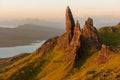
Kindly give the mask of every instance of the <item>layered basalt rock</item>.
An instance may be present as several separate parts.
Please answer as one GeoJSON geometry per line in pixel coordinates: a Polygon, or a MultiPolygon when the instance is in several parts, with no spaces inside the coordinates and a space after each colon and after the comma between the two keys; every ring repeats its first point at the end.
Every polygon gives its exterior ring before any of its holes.
{"type": "Polygon", "coordinates": [[[78,21],[77,21],[75,25],[74,19],[72,15],[72,13],[69,7],[67,7],[66,12],[66,31],[63,35],[59,37],[58,42],[59,44],[60,42],[59,46],[60,44],[60,47],[64,48],[64,50],[66,54],[64,55],[66,55],[64,59],[64,61],[74,61],[75,57],[78,56],[76,57],[80,56],[81,52],[81,34],[80,25],[78,21]],[[76,54],[77,53],[79,54],[76,54]]]}
{"type": "Polygon", "coordinates": [[[73,36],[70,46],[71,44],[74,48],[75,46],[76,59],[80,58],[82,51],[82,43],[81,42],[82,38],[82,34],[80,29],[80,25],[78,21],[77,20],[74,30],[74,36],[73,36]]]}
{"type": "MultiPolygon", "coordinates": [[[[65,15],[66,17],[66,32],[62,35],[53,40],[49,41],[46,42],[45,45],[43,45],[40,49],[42,50],[48,48],[47,46],[49,46],[49,49],[52,49],[50,50],[54,49],[55,45],[56,46],[59,48],[57,49],[65,52],[65,56],[63,60],[64,61],[70,61],[74,62],[74,60],[79,59],[82,55],[83,54],[87,51],[85,50],[90,50],[92,49],[97,50],[95,49],[100,49],[101,45],[101,43],[99,37],[99,36],[96,29],[93,25],[93,20],[90,18],[86,19],[88,20],[86,21],[83,29],[80,28],[80,24],[77,20],[76,25],[72,14],[72,13],[69,7],[67,7],[65,15]],[[50,48],[51,47],[53,48],[50,48]]],[[[37,51],[39,52],[39,48],[37,51]]]]}
{"type": "Polygon", "coordinates": [[[73,16],[71,11],[69,7],[69,5],[66,9],[66,15],[65,13],[66,17],[66,32],[70,32],[74,30],[75,24],[73,16]]]}
{"type": "Polygon", "coordinates": [[[103,43],[101,49],[98,53],[98,55],[96,59],[95,58],[95,63],[100,63],[98,64],[102,63],[106,63],[112,56],[112,52],[109,47],[110,46],[107,46],[104,44],[103,43]]]}
{"type": "Polygon", "coordinates": [[[70,8],[68,7],[70,6],[67,6],[65,15],[66,19],[66,34],[69,34],[65,36],[68,38],[68,42],[69,44],[72,39],[74,32],[75,22],[70,8]]]}
{"type": "Polygon", "coordinates": [[[90,18],[86,19],[88,20],[86,21],[83,29],[80,29],[80,25],[78,21],[77,21],[75,25],[74,19],[72,15],[72,13],[69,7],[67,7],[66,12],[66,31],[63,35],[59,37],[58,42],[60,46],[60,47],[64,48],[66,54],[65,61],[79,59],[83,53],[84,54],[86,51],[93,50],[97,50],[101,48],[101,43],[98,33],[96,29],[93,25],[93,20],[90,18]]]}
{"type": "Polygon", "coordinates": [[[98,33],[96,29],[93,25],[93,20],[90,18],[88,18],[84,25],[82,32],[84,41],[85,45],[84,43],[85,48],[89,49],[90,50],[94,50],[102,48],[101,47],[101,43],[98,33]]]}

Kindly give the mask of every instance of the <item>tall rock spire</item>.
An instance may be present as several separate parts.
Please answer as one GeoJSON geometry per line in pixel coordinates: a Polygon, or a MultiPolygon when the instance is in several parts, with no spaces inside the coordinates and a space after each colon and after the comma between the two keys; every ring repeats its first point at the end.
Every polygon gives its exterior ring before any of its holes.
{"type": "Polygon", "coordinates": [[[88,18],[85,23],[84,27],[83,28],[83,35],[85,43],[86,48],[89,48],[95,50],[96,49],[100,49],[101,47],[101,43],[97,30],[93,25],[93,21],[92,18],[88,18]]]}
{"type": "Polygon", "coordinates": [[[66,32],[73,31],[75,26],[75,24],[73,16],[71,11],[69,7],[70,6],[67,6],[66,13],[66,32]]]}

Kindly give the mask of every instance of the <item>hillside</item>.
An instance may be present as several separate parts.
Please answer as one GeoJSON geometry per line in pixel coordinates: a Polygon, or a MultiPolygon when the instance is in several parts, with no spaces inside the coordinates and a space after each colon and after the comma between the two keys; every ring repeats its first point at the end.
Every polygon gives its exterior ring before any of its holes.
{"type": "MultiPolygon", "coordinates": [[[[104,29],[99,29],[99,34],[96,28],[94,26],[92,18],[89,18],[86,20],[83,28],[80,27],[80,23],[77,21],[75,22],[71,11],[69,7],[67,7],[65,17],[66,15],[66,30],[62,35],[55,37],[52,38],[48,40],[40,47],[35,51],[29,55],[23,58],[22,58],[15,62],[3,68],[0,72],[0,80],[120,80],[120,70],[119,66],[120,66],[119,60],[120,56],[120,50],[116,51],[111,49],[111,47],[105,42],[110,38],[102,36],[102,33],[106,32],[108,37],[108,35],[112,33],[108,31],[104,29]]],[[[119,32],[119,26],[115,27],[115,33],[119,32]]],[[[115,37],[115,40],[120,39],[117,37],[115,37]]],[[[111,45],[114,43],[110,43],[111,45]]]]}
{"type": "Polygon", "coordinates": [[[0,58],[0,72],[3,68],[4,70],[4,66],[5,67],[12,64],[17,61],[29,55],[29,53],[22,53],[20,54],[12,57],[6,58],[0,58]]]}
{"type": "Polygon", "coordinates": [[[0,23],[0,27],[8,27],[15,28],[19,25],[28,24],[32,24],[30,23],[42,26],[46,26],[52,28],[57,28],[61,29],[61,25],[63,29],[63,25],[62,21],[60,22],[57,21],[53,19],[51,20],[52,19],[48,20],[47,20],[36,18],[27,18],[25,19],[4,19],[2,20],[1,18],[0,23]]]}
{"type": "Polygon", "coordinates": [[[104,43],[110,46],[120,46],[120,24],[116,24],[118,25],[112,26],[103,27],[98,30],[101,38],[103,42],[104,43]]]}

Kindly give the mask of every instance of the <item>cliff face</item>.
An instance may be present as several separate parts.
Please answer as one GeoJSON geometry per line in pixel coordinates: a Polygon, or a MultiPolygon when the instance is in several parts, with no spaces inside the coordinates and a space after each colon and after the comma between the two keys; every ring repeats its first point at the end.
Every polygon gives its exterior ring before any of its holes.
{"type": "Polygon", "coordinates": [[[66,17],[66,32],[69,32],[74,30],[75,24],[73,16],[71,11],[69,7],[69,5],[66,9],[66,15],[65,13],[66,17]]]}
{"type": "Polygon", "coordinates": [[[96,29],[93,25],[93,20],[90,18],[88,18],[84,25],[82,32],[83,34],[83,38],[85,42],[84,41],[85,45],[84,43],[85,47],[86,48],[91,50],[92,49],[93,50],[102,48],[101,47],[101,43],[98,33],[96,29]]]}
{"type": "MultiPolygon", "coordinates": [[[[63,43],[62,42],[59,42],[62,43],[61,45],[63,45],[66,44],[64,47],[68,49],[66,52],[69,53],[69,54],[67,54],[66,56],[70,55],[70,54],[74,54],[74,58],[79,59],[83,53],[84,54],[84,52],[87,52],[88,53],[88,51],[90,51],[90,50],[99,50],[101,48],[101,45],[102,44],[100,40],[98,33],[95,27],[93,26],[93,20],[91,18],[89,18],[85,21],[85,25],[84,26],[83,29],[80,28],[80,25],[78,21],[76,22],[76,24],[74,23],[74,20],[72,15],[72,13],[69,7],[67,7],[67,9],[66,9],[66,33],[65,34],[63,34],[64,36],[60,36],[60,38],[62,38],[64,42],[65,41],[65,43],[63,42],[63,43]],[[68,43],[67,45],[66,43],[68,43]],[[75,25],[74,24],[75,24],[75,25]]],[[[62,41],[61,39],[57,39],[59,40],[62,41]]],[[[70,58],[70,57],[69,58],[70,58]]]]}
{"type": "MultiPolygon", "coordinates": [[[[51,47],[52,48],[57,45],[59,50],[61,50],[65,52],[65,59],[64,57],[63,61],[73,61],[73,63],[75,59],[79,59],[84,52],[91,50],[96,50],[101,48],[101,42],[99,38],[99,36],[96,29],[93,25],[93,20],[90,18],[86,19],[88,20],[86,21],[84,26],[82,30],[80,27],[80,24],[77,20],[76,25],[72,14],[72,13],[69,7],[67,7],[65,15],[66,17],[66,32],[62,35],[58,37],[53,41],[49,41],[45,43],[47,44],[43,45],[44,46],[46,45],[47,47],[49,43],[50,44],[49,47],[49,48],[51,47]],[[56,44],[53,44],[54,43],[56,44]],[[53,45],[55,46],[52,46],[53,45]]],[[[38,51],[39,53],[39,50],[38,51]]]]}
{"type": "Polygon", "coordinates": [[[81,48],[81,34],[80,25],[78,21],[77,21],[75,25],[74,19],[72,15],[72,13],[69,7],[67,7],[66,12],[66,16],[65,14],[66,18],[66,32],[58,38],[58,43],[59,47],[63,49],[65,51],[65,55],[66,55],[63,61],[70,61],[74,62],[74,60],[76,56],[76,55],[79,56],[80,56],[81,52],[80,54],[81,48]],[[77,52],[78,54],[76,54],[77,52]]]}
{"type": "Polygon", "coordinates": [[[60,50],[65,52],[65,59],[64,57],[63,61],[70,61],[74,62],[75,59],[79,59],[82,55],[82,53],[83,55],[85,51],[86,52],[90,50],[96,50],[101,48],[101,42],[99,38],[99,36],[96,29],[93,25],[93,20],[90,18],[86,19],[88,20],[86,21],[84,26],[82,30],[80,27],[80,23],[78,21],[75,23],[72,13],[69,7],[67,7],[65,15],[66,17],[66,32],[62,35],[58,37],[58,38],[53,41],[49,41],[45,43],[47,44],[43,45],[44,46],[46,45],[47,47],[49,43],[50,44],[49,47],[51,46],[51,48],[52,48],[57,45],[59,51],[60,50]],[[53,47],[50,45],[54,45],[53,47]],[[55,44],[52,43],[54,42],[55,44]]]}

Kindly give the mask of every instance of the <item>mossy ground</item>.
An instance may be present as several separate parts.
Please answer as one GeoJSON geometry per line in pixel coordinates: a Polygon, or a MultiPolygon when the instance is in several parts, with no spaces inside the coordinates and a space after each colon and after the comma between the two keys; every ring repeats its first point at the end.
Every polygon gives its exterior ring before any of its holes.
{"type": "Polygon", "coordinates": [[[100,37],[103,43],[108,45],[111,46],[120,46],[120,25],[117,25],[113,27],[115,30],[115,32],[111,32],[107,31],[109,30],[109,27],[105,27],[101,28],[98,30],[100,35],[100,37]]]}

